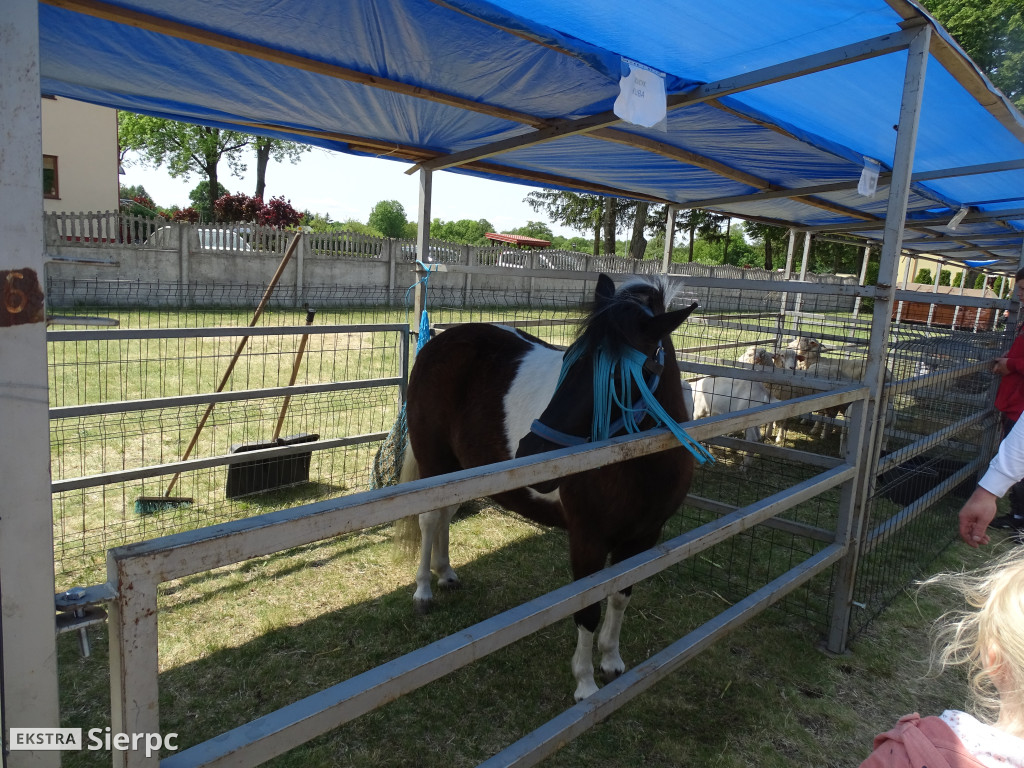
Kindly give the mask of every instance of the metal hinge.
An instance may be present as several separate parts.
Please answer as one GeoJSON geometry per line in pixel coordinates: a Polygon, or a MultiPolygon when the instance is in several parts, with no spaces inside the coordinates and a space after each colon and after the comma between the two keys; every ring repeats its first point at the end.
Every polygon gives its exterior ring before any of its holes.
{"type": "Polygon", "coordinates": [[[104,623],[108,613],[100,606],[116,598],[117,592],[109,583],[85,587],[74,587],[64,592],[55,594],[56,622],[56,634],[75,631],[79,632],[79,645],[83,656],[89,657],[91,652],[87,632],[89,626],[104,623]]]}

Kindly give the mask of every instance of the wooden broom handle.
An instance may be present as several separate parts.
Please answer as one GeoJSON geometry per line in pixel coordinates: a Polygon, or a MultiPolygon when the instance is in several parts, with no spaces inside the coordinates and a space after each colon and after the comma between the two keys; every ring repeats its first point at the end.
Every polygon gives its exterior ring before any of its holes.
{"type": "MultiPolygon", "coordinates": [[[[262,314],[287,265],[294,253],[301,238],[301,232],[297,232],[293,237],[281,261],[253,315],[248,327],[254,327],[262,314]]],[[[239,358],[250,337],[247,335],[242,337],[233,355],[228,367],[215,391],[219,393],[224,389],[239,358]]],[[[200,435],[216,403],[209,403],[180,461],[186,461],[197,443],[200,435]]],[[[169,496],[181,473],[177,472],[172,478],[164,495],[169,496]]]]}
{"type": "MultiPolygon", "coordinates": [[[[296,355],[288,385],[290,387],[295,384],[303,355],[309,337],[308,333],[302,335],[296,355]]],[[[277,440],[282,430],[285,417],[290,401],[292,395],[286,395],[284,399],[277,423],[272,438],[272,442],[277,440]]],[[[316,310],[310,308],[307,313],[305,325],[308,327],[312,324],[316,310]]]]}

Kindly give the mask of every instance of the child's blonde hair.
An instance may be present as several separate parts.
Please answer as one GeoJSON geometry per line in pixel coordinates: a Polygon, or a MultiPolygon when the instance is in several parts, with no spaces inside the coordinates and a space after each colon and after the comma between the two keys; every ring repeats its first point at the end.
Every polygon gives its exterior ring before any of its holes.
{"type": "Polygon", "coordinates": [[[1024,546],[1017,546],[988,565],[972,572],[939,574],[921,583],[922,587],[934,584],[948,585],[962,595],[971,610],[949,612],[939,620],[931,660],[940,667],[963,666],[967,669],[976,711],[980,718],[991,723],[999,721],[1000,727],[1018,734],[1024,733],[1024,691],[1021,686],[1024,681],[1024,546]]]}

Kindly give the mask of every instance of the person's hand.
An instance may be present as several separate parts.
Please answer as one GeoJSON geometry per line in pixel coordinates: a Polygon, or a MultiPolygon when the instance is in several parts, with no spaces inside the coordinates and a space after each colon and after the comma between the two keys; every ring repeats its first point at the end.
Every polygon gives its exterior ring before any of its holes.
{"type": "Polygon", "coordinates": [[[959,533],[962,540],[970,546],[976,548],[980,545],[987,545],[989,541],[987,528],[997,514],[997,497],[982,487],[978,486],[962,507],[959,513],[959,533]]]}
{"type": "Polygon", "coordinates": [[[1002,375],[1010,374],[1010,371],[1007,365],[1007,357],[1001,357],[996,359],[993,365],[992,373],[1002,375]]]}

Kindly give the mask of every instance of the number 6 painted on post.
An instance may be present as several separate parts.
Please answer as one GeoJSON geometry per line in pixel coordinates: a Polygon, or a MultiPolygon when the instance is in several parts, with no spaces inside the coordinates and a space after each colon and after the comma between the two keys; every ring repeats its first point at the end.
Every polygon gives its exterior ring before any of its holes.
{"type": "Polygon", "coordinates": [[[11,270],[0,270],[0,328],[18,325],[45,322],[44,297],[35,270],[28,268],[22,268],[11,270]]]}
{"type": "Polygon", "coordinates": [[[5,310],[11,314],[16,314],[22,312],[25,308],[28,302],[28,298],[24,292],[14,286],[15,279],[21,280],[25,277],[22,272],[12,271],[7,274],[2,293],[3,305],[5,310]],[[13,302],[17,299],[17,305],[13,302]]]}

